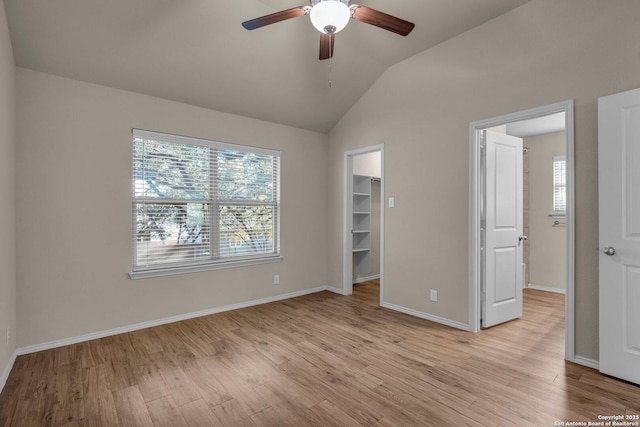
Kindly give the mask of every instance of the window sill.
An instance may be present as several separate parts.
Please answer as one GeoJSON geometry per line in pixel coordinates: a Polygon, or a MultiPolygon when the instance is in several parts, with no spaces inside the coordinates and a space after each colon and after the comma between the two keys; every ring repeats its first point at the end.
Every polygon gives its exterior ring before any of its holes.
{"type": "Polygon", "coordinates": [[[206,271],[249,266],[256,265],[275,263],[283,261],[283,256],[277,256],[275,257],[271,257],[255,259],[248,259],[210,264],[181,267],[176,267],[152,270],[135,271],[128,273],[131,280],[167,276],[206,271]]]}

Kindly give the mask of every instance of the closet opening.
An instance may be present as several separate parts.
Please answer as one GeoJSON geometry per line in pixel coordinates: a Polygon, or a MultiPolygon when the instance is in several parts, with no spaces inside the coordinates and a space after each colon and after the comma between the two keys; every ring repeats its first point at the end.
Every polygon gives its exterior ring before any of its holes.
{"type": "Polygon", "coordinates": [[[384,236],[384,211],[383,207],[384,193],[383,146],[379,145],[356,150],[345,152],[344,207],[344,239],[343,250],[344,256],[343,291],[345,295],[352,295],[354,285],[361,283],[379,283],[380,289],[380,299],[382,303],[384,284],[383,274],[384,266],[383,246],[384,236]]]}

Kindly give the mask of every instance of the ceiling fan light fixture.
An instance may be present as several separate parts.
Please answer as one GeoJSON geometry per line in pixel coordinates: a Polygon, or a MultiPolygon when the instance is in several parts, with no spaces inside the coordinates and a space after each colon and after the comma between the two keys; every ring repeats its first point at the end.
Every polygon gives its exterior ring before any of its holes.
{"type": "Polygon", "coordinates": [[[322,0],[313,6],[309,14],[310,15],[310,19],[315,28],[322,33],[333,34],[338,32],[345,28],[351,18],[351,12],[347,4],[340,0],[322,0]]]}

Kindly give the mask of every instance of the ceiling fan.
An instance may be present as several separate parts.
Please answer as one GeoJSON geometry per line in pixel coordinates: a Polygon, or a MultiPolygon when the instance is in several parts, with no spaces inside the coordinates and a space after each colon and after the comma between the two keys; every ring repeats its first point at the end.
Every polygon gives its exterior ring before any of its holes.
{"type": "Polygon", "coordinates": [[[333,57],[335,34],[343,29],[348,23],[352,19],[382,28],[406,37],[413,29],[415,24],[382,12],[357,4],[349,5],[349,0],[310,0],[310,5],[299,6],[243,22],[242,26],[248,30],[251,30],[303,15],[309,15],[312,23],[321,34],[319,59],[323,60],[333,57]]]}

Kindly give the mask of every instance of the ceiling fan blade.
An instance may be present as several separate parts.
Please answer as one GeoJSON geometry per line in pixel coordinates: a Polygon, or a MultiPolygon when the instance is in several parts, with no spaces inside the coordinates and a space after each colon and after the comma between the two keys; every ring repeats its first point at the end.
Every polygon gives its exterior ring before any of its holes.
{"type": "Polygon", "coordinates": [[[365,23],[379,27],[403,36],[407,36],[412,31],[415,26],[415,24],[393,16],[361,5],[352,5],[352,18],[365,23]]]}
{"type": "Polygon", "coordinates": [[[320,38],[320,43],[319,60],[323,60],[331,58],[333,54],[335,42],[335,34],[328,35],[330,34],[321,33],[320,38]]]}
{"type": "Polygon", "coordinates": [[[285,20],[308,14],[311,6],[299,6],[257,18],[243,22],[242,25],[246,30],[251,30],[279,22],[285,20]]]}

